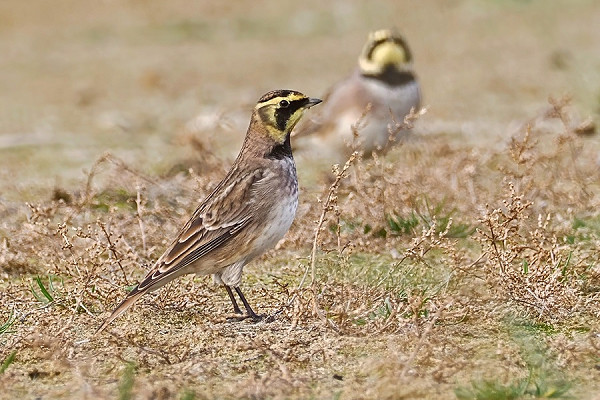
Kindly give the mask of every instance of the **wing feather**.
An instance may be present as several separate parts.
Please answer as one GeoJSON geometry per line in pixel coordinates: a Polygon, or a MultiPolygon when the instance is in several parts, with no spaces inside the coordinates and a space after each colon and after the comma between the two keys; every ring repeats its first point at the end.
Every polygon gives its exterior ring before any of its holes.
{"type": "MultiPolygon", "coordinates": [[[[262,175],[258,169],[249,174],[230,175],[207,198],[197,209],[192,217],[180,232],[171,245],[157,261],[154,267],[140,285],[140,290],[157,288],[163,285],[158,283],[162,281],[168,282],[171,275],[180,276],[179,271],[218,249],[242,231],[252,220],[254,199],[252,195],[253,188],[262,175]]],[[[200,266],[197,272],[203,272],[200,266]]]]}
{"type": "Polygon", "coordinates": [[[113,320],[134,304],[137,299],[146,292],[159,288],[179,276],[188,272],[195,272],[200,273],[214,269],[216,264],[229,262],[232,255],[226,255],[222,254],[218,257],[209,258],[206,265],[201,264],[192,271],[185,270],[187,267],[220,250],[229,242],[245,230],[255,217],[255,187],[265,175],[264,169],[256,168],[242,171],[234,166],[228,175],[202,203],[179,233],[177,237],[158,260],[142,281],[127,296],[104,322],[95,334],[99,333],[113,320]]]}

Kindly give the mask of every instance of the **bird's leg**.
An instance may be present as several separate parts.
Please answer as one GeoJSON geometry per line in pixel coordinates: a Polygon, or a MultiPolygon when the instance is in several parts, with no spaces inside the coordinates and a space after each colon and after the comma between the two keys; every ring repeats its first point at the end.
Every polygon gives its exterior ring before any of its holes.
{"type": "Polygon", "coordinates": [[[247,313],[247,317],[252,318],[255,322],[262,320],[263,317],[256,314],[251,307],[247,301],[240,288],[238,287],[233,287],[240,298],[245,308],[247,313]]]}
{"type": "Polygon", "coordinates": [[[230,287],[226,285],[224,285],[225,288],[233,305],[234,313],[237,314],[242,314],[242,312],[238,305],[233,293],[230,287]]]}

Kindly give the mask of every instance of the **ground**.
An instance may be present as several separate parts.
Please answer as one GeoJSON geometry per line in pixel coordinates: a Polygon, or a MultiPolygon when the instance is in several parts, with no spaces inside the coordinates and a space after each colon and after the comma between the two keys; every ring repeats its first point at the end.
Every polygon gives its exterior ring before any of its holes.
{"type": "Polygon", "coordinates": [[[597,250],[600,244],[600,177],[597,126],[600,116],[600,5],[597,1],[489,0],[287,2],[93,1],[4,1],[0,5],[0,382],[0,398],[121,398],[183,399],[228,398],[442,399],[600,398],[600,273],[597,250]],[[230,322],[227,295],[206,277],[188,276],[147,297],[98,336],[92,336],[104,317],[143,275],[199,202],[226,172],[242,142],[251,107],[266,90],[290,87],[317,98],[352,69],[369,30],[395,26],[410,42],[427,110],[416,122],[410,138],[381,157],[353,161],[343,174],[301,152],[296,153],[301,189],[298,217],[284,241],[246,269],[242,287],[258,312],[274,316],[273,322],[230,322]]]}

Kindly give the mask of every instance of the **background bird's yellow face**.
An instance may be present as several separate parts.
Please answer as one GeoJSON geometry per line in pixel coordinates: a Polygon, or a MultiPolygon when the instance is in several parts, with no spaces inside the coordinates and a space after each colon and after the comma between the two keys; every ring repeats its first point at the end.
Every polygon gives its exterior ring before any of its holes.
{"type": "Polygon", "coordinates": [[[404,41],[401,36],[388,30],[379,30],[371,33],[359,59],[359,65],[363,73],[374,74],[382,72],[388,66],[395,66],[398,70],[402,70],[411,60],[411,55],[404,41]]]}
{"type": "Polygon", "coordinates": [[[312,105],[309,98],[301,93],[293,91],[277,91],[268,93],[260,99],[256,107],[256,110],[262,122],[266,127],[270,136],[279,143],[283,143],[302,116],[306,108],[312,105]]]}
{"type": "Polygon", "coordinates": [[[374,48],[371,54],[371,60],[375,63],[383,66],[390,65],[402,65],[407,62],[406,53],[403,47],[396,43],[392,41],[387,41],[374,48]]]}

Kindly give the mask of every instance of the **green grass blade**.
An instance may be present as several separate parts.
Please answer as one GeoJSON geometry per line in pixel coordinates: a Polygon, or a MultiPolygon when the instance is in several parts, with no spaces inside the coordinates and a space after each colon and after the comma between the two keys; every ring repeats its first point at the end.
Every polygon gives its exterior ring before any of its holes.
{"type": "Polygon", "coordinates": [[[4,334],[5,333],[10,333],[14,331],[8,331],[11,327],[16,321],[16,316],[15,316],[13,311],[12,310],[7,320],[4,324],[0,325],[0,335],[4,334]]]}
{"type": "Polygon", "coordinates": [[[50,293],[46,288],[41,279],[38,275],[36,278],[36,282],[37,282],[40,289],[45,298],[49,301],[47,302],[52,302],[54,299],[52,295],[50,293]]]}
{"type": "Polygon", "coordinates": [[[132,397],[132,392],[135,380],[135,370],[136,368],[134,363],[130,362],[126,365],[118,388],[119,394],[118,396],[119,400],[130,400],[132,397]]]}
{"type": "Polygon", "coordinates": [[[35,298],[42,303],[46,304],[50,303],[55,300],[54,299],[52,295],[46,288],[40,276],[35,276],[34,280],[37,284],[41,293],[41,295],[36,291],[32,283],[31,288],[31,290],[35,298]]]}
{"type": "Polygon", "coordinates": [[[0,366],[0,374],[3,374],[8,367],[14,362],[16,355],[17,351],[15,350],[13,350],[7,357],[0,366]]]}

